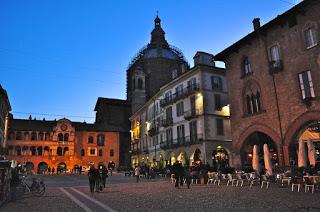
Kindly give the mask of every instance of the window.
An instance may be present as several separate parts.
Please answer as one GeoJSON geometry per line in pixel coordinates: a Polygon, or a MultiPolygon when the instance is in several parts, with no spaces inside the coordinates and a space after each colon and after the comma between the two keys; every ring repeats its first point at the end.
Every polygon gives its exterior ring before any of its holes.
{"type": "Polygon", "coordinates": [[[212,89],[218,91],[222,91],[222,81],[221,77],[213,76],[211,78],[212,89]]]}
{"type": "Polygon", "coordinates": [[[191,121],[189,124],[190,137],[190,141],[193,142],[195,142],[197,139],[197,121],[195,120],[196,121],[191,121]]]}
{"type": "Polygon", "coordinates": [[[178,85],[175,89],[176,95],[177,97],[182,95],[183,93],[183,85],[181,84],[182,85],[178,85]]]}
{"type": "Polygon", "coordinates": [[[166,136],[167,144],[173,143],[172,142],[173,138],[172,129],[173,128],[170,128],[166,130],[166,136]]]}
{"type": "Polygon", "coordinates": [[[96,149],[94,148],[89,148],[89,156],[96,156],[96,149]]]}
{"type": "Polygon", "coordinates": [[[58,156],[62,156],[63,152],[62,154],[62,149],[63,148],[59,147],[57,149],[57,154],[58,156]]]}
{"type": "Polygon", "coordinates": [[[109,153],[111,158],[112,157],[114,156],[114,150],[112,149],[111,148],[109,153]]]}
{"type": "Polygon", "coordinates": [[[42,140],[40,141],[44,140],[44,133],[40,132],[39,135],[39,140],[42,140]]]}
{"type": "Polygon", "coordinates": [[[42,156],[43,152],[42,147],[39,147],[37,148],[38,156],[42,156]]]}
{"type": "Polygon", "coordinates": [[[217,134],[218,135],[224,135],[224,132],[223,119],[216,119],[217,134]]]}
{"type": "Polygon", "coordinates": [[[166,107],[166,119],[172,119],[172,107],[168,107],[167,109],[166,107]]]}
{"type": "Polygon", "coordinates": [[[197,88],[196,79],[195,77],[191,79],[187,82],[188,88],[187,86],[188,90],[195,90],[197,88]]]}
{"type": "Polygon", "coordinates": [[[302,98],[303,100],[313,98],[315,98],[315,94],[314,90],[313,85],[311,74],[311,73],[309,70],[298,74],[300,87],[302,98]]]}
{"type": "Polygon", "coordinates": [[[179,117],[183,115],[184,113],[184,102],[182,101],[176,104],[176,113],[177,117],[179,117]]]}
{"type": "Polygon", "coordinates": [[[310,48],[317,45],[316,31],[314,27],[311,27],[304,31],[304,35],[305,39],[306,48],[310,48]]]}
{"type": "Polygon", "coordinates": [[[172,79],[175,79],[178,75],[178,71],[175,69],[173,70],[172,71],[172,79]]]}
{"type": "Polygon", "coordinates": [[[50,133],[45,133],[45,140],[50,140],[50,133]]]}
{"type": "Polygon", "coordinates": [[[143,89],[143,80],[140,78],[138,78],[138,89],[141,90],[143,89]]]}
{"type": "Polygon", "coordinates": [[[251,73],[252,73],[251,65],[249,61],[248,57],[246,57],[243,59],[242,66],[243,71],[242,69],[243,73],[243,75],[247,75],[251,73]]]}
{"type": "Polygon", "coordinates": [[[271,47],[270,50],[270,58],[271,62],[275,62],[280,61],[280,50],[278,45],[275,45],[271,47]]]}
{"type": "Polygon", "coordinates": [[[16,140],[22,140],[22,133],[21,132],[17,132],[16,135],[16,140]]]}
{"type": "Polygon", "coordinates": [[[32,132],[31,135],[31,140],[37,140],[37,133],[36,132],[32,132]]]}
{"type": "Polygon", "coordinates": [[[103,152],[102,149],[100,149],[98,155],[99,153],[100,158],[101,157],[103,156],[103,152]]]}
{"type": "Polygon", "coordinates": [[[221,104],[221,96],[219,94],[215,94],[214,96],[215,104],[215,110],[219,110],[220,111],[222,107],[221,104]]]}
{"type": "Polygon", "coordinates": [[[30,140],[29,134],[30,133],[26,132],[24,134],[24,140],[30,140]]]}
{"type": "Polygon", "coordinates": [[[105,141],[105,136],[103,134],[99,134],[97,138],[97,145],[100,146],[104,146],[105,144],[104,145],[105,141]]]}
{"type": "Polygon", "coordinates": [[[93,144],[94,143],[94,139],[93,136],[89,136],[88,138],[88,142],[89,144],[93,144]]]}
{"type": "Polygon", "coordinates": [[[81,149],[81,156],[85,156],[85,150],[83,149],[81,149]]]}
{"type": "Polygon", "coordinates": [[[177,126],[177,135],[178,143],[182,144],[183,142],[184,144],[185,138],[185,132],[184,125],[179,125],[181,126],[177,126]]]}
{"type": "Polygon", "coordinates": [[[132,82],[132,89],[135,90],[135,79],[133,79],[132,82]]]}
{"type": "Polygon", "coordinates": [[[63,141],[63,135],[64,134],[60,133],[58,135],[58,141],[63,141]]]}
{"type": "Polygon", "coordinates": [[[66,133],[64,135],[64,141],[68,141],[69,137],[69,135],[70,134],[66,133]]]}
{"type": "Polygon", "coordinates": [[[172,93],[173,92],[169,91],[165,93],[165,99],[168,101],[172,100],[172,93]]]}

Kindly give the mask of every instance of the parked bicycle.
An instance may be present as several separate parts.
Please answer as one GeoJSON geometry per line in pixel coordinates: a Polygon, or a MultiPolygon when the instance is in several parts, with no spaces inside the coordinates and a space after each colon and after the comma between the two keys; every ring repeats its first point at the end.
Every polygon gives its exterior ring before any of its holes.
{"type": "Polygon", "coordinates": [[[22,178],[18,186],[19,187],[21,188],[24,193],[31,193],[37,196],[41,196],[44,195],[46,189],[45,185],[43,181],[36,178],[32,178],[32,182],[30,186],[29,183],[28,185],[26,176],[22,176],[22,178]]]}

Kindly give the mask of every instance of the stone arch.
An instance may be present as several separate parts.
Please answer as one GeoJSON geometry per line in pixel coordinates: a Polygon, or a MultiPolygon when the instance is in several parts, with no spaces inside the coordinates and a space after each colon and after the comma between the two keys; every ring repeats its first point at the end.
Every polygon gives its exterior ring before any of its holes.
{"type": "Polygon", "coordinates": [[[282,164],[282,159],[281,154],[282,156],[281,145],[281,139],[277,132],[276,132],[272,129],[266,125],[262,124],[253,124],[246,128],[239,136],[239,140],[237,141],[233,141],[233,150],[235,154],[233,158],[233,161],[234,165],[239,165],[241,164],[241,160],[240,155],[241,149],[245,142],[253,133],[258,132],[262,133],[270,137],[276,145],[278,148],[277,147],[279,157],[278,158],[280,164],[282,164]],[[235,157],[238,156],[240,157],[235,157]]]}
{"type": "Polygon", "coordinates": [[[188,166],[189,164],[189,159],[187,153],[185,151],[181,151],[178,155],[176,159],[178,161],[182,163],[182,166],[188,166]]]}
{"type": "Polygon", "coordinates": [[[26,162],[26,163],[25,167],[27,172],[33,172],[34,170],[34,164],[31,162],[26,162]]]}
{"type": "Polygon", "coordinates": [[[37,167],[37,170],[38,174],[44,174],[48,169],[48,164],[45,162],[43,161],[39,163],[37,167]]]}
{"type": "Polygon", "coordinates": [[[284,149],[285,161],[286,165],[289,165],[290,164],[289,153],[289,147],[294,141],[298,135],[299,131],[306,125],[311,122],[320,120],[320,111],[309,111],[304,113],[295,119],[289,126],[284,136],[284,149]]]}

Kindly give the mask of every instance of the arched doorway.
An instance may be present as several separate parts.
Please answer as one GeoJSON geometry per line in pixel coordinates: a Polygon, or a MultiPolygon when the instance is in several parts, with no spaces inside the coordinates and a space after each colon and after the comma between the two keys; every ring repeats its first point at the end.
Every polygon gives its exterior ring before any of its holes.
{"type": "Polygon", "coordinates": [[[171,152],[169,153],[168,162],[170,166],[171,164],[171,166],[176,162],[176,158],[173,152],[171,152]]]}
{"type": "Polygon", "coordinates": [[[162,154],[160,154],[159,157],[159,168],[161,171],[164,167],[165,168],[164,158],[162,154]]]}
{"type": "Polygon", "coordinates": [[[57,166],[57,172],[64,173],[65,171],[66,173],[67,167],[66,163],[62,162],[60,162],[57,166]]]}
{"type": "Polygon", "coordinates": [[[177,161],[181,162],[182,166],[188,166],[188,158],[185,152],[183,151],[178,155],[177,160],[177,161]]]}
{"type": "Polygon", "coordinates": [[[223,169],[229,167],[229,155],[225,148],[222,146],[217,146],[216,149],[213,150],[212,155],[212,160],[213,168],[214,170],[223,169]]]}
{"type": "Polygon", "coordinates": [[[31,162],[26,162],[25,168],[28,173],[31,172],[35,171],[34,170],[34,164],[31,162]]]}
{"type": "Polygon", "coordinates": [[[289,146],[289,153],[290,165],[294,166],[298,165],[298,156],[299,142],[301,142],[305,145],[304,148],[306,151],[306,162],[309,166],[310,162],[310,159],[308,159],[308,151],[310,150],[307,144],[309,142],[314,146],[315,152],[315,159],[317,164],[320,164],[320,120],[316,120],[314,121],[310,121],[302,125],[296,132],[289,146]]]}
{"type": "Polygon", "coordinates": [[[203,160],[203,156],[200,149],[197,148],[191,156],[190,155],[189,164],[191,166],[199,166],[202,165],[200,164],[204,162],[203,160]]]}
{"type": "Polygon", "coordinates": [[[40,162],[38,165],[38,172],[37,170],[38,174],[44,174],[48,169],[48,164],[45,162],[40,162]]]}
{"type": "Polygon", "coordinates": [[[253,147],[255,145],[257,145],[258,149],[259,159],[260,163],[263,164],[263,145],[266,144],[268,145],[271,158],[272,164],[274,164],[278,163],[278,153],[277,149],[278,149],[276,144],[272,139],[271,137],[264,133],[260,132],[255,132],[248,136],[247,138],[243,144],[240,152],[241,156],[242,166],[247,167],[252,167],[253,147]]]}

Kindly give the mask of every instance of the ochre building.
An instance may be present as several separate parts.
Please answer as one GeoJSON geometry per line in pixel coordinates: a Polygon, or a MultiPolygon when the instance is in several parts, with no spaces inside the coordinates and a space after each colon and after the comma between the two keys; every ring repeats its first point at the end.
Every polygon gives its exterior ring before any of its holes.
{"type": "Polygon", "coordinates": [[[28,120],[22,119],[15,119],[11,118],[9,121],[8,138],[7,142],[8,156],[8,160],[15,160],[29,171],[33,171],[36,173],[42,173],[48,170],[48,167],[68,172],[72,172],[78,167],[88,168],[90,164],[103,164],[107,166],[110,162],[114,162],[117,168],[119,165],[119,132],[106,131],[98,130],[95,124],[82,123],[78,122],[73,122],[64,118],[57,121],[38,120],[32,119],[31,116],[28,120]]]}

